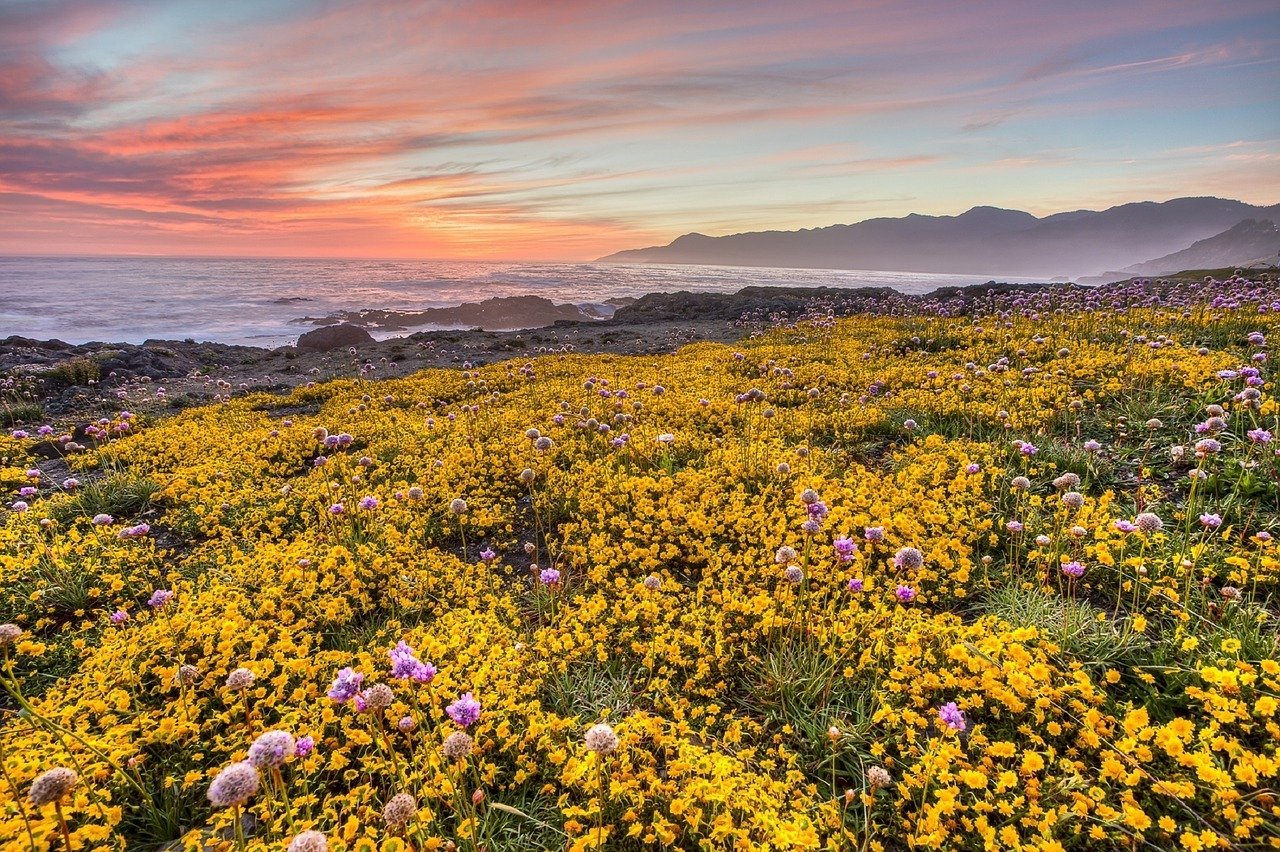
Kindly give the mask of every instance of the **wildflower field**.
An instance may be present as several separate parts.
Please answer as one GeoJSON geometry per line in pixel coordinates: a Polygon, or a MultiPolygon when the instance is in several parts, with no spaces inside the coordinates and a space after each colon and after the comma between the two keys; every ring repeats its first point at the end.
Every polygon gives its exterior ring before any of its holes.
{"type": "Polygon", "coordinates": [[[1278,646],[1280,427],[1269,341],[1280,340],[1280,289],[1238,279],[1203,287],[1047,289],[780,323],[733,346],[697,344],[663,357],[558,354],[384,381],[334,380],[278,396],[254,394],[160,418],[126,413],[76,434],[33,424],[0,439],[0,613],[4,695],[0,702],[0,846],[6,849],[231,848],[312,850],[777,849],[1280,849],[1280,650],[1278,646]]]}

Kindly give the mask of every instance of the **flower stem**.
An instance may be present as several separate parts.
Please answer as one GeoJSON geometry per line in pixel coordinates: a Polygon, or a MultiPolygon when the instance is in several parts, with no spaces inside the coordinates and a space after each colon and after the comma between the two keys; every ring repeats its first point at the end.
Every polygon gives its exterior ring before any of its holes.
{"type": "Polygon", "coordinates": [[[62,807],[61,800],[55,801],[55,807],[63,839],[67,852],[71,852],[72,846],[69,829],[62,807]]]}

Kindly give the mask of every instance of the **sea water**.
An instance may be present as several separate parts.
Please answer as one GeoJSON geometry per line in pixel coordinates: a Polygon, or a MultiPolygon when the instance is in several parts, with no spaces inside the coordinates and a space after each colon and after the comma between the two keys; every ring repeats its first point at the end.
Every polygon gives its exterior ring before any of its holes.
{"type": "Polygon", "coordinates": [[[147,339],[198,340],[271,347],[290,343],[314,325],[297,321],[334,312],[376,309],[409,311],[454,306],[493,297],[538,295],[559,303],[601,306],[613,297],[637,297],[650,292],[732,292],[746,286],[829,287],[889,287],[907,294],[923,294],[943,286],[980,284],[991,276],[843,270],[783,269],[690,265],[642,265],[594,263],[522,263],[377,260],[116,257],[0,257],[0,339],[12,335],[77,343],[94,341],[139,343],[147,339]]]}

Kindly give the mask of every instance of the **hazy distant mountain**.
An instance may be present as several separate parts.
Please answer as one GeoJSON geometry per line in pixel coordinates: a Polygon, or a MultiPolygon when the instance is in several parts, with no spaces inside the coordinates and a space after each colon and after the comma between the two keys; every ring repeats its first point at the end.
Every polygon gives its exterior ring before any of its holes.
{"type": "Polygon", "coordinates": [[[1135,276],[1154,277],[1191,269],[1213,269],[1236,266],[1247,266],[1262,261],[1275,265],[1280,254],[1280,228],[1271,220],[1246,219],[1220,234],[1201,240],[1182,250],[1147,262],[1136,264],[1083,281],[1083,283],[1103,283],[1135,276]]]}
{"type": "Polygon", "coordinates": [[[1125,204],[1102,211],[1077,210],[1038,218],[1026,212],[979,206],[957,216],[926,216],[914,214],[899,218],[876,218],[853,224],[795,231],[765,231],[713,237],[695,233],[682,236],[666,246],[622,251],[600,259],[604,262],[679,263],[784,267],[862,269],[1035,277],[1084,276],[1124,267],[1179,251],[1192,243],[1212,237],[1249,218],[1280,217],[1280,205],[1259,207],[1232,200],[1208,197],[1125,204]]]}

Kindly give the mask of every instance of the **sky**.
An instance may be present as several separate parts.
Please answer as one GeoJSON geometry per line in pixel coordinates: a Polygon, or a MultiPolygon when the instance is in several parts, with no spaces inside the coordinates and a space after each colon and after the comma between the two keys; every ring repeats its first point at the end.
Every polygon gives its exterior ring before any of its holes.
{"type": "Polygon", "coordinates": [[[1280,4],[1273,0],[1106,0],[971,2],[624,0],[362,0],[350,3],[303,0],[0,0],[0,254],[144,254],[561,260],[587,260],[619,249],[666,243],[680,234],[814,227],[910,213],[953,215],[980,203],[1047,213],[1190,195],[1215,195],[1263,205],[1280,202],[1280,4]]]}

